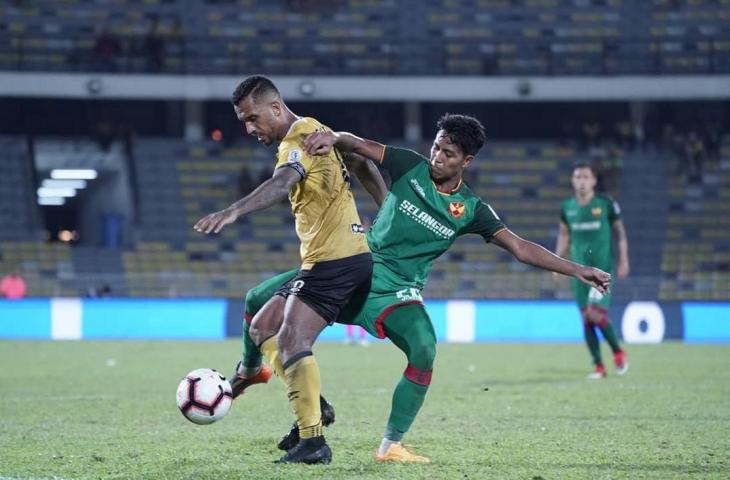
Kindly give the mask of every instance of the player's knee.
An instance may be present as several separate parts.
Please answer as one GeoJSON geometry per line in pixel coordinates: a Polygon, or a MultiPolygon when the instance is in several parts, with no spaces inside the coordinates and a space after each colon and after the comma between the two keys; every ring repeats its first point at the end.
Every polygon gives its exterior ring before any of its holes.
{"type": "Polygon", "coordinates": [[[592,306],[587,306],[583,311],[583,315],[584,325],[589,326],[595,325],[598,322],[597,313],[592,306]]]}
{"type": "Polygon", "coordinates": [[[255,321],[250,324],[249,333],[250,337],[256,345],[260,345],[264,341],[266,340],[263,329],[261,329],[259,325],[255,321]]]}
{"type": "Polygon", "coordinates": [[[264,289],[258,287],[254,287],[248,291],[245,298],[245,302],[244,311],[252,316],[254,316],[263,306],[268,300],[268,298],[265,298],[265,294],[264,289]]]}
{"type": "Polygon", "coordinates": [[[260,345],[267,339],[277,334],[277,329],[267,321],[267,319],[256,315],[250,325],[249,331],[249,335],[256,345],[260,345]]]}
{"type": "Polygon", "coordinates": [[[414,366],[422,370],[432,370],[435,361],[436,353],[436,345],[432,342],[423,342],[411,347],[411,354],[409,358],[409,363],[414,366]]]}

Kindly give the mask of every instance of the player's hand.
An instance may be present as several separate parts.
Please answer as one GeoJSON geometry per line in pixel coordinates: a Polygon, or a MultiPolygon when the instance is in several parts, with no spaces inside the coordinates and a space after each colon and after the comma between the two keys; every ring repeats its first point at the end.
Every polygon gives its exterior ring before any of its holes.
{"type": "Polygon", "coordinates": [[[576,275],[579,280],[593,287],[603,295],[607,294],[609,290],[611,279],[611,275],[608,273],[596,268],[584,266],[582,266],[576,275]]]}
{"type": "Polygon", "coordinates": [[[619,278],[625,278],[629,275],[630,269],[628,261],[623,261],[618,264],[617,268],[617,272],[616,272],[619,278]]]}
{"type": "Polygon", "coordinates": [[[333,132],[318,132],[308,135],[304,142],[304,147],[308,154],[313,155],[325,155],[330,153],[337,140],[337,135],[333,132]]]}
{"type": "Polygon", "coordinates": [[[238,216],[233,210],[225,209],[220,211],[209,214],[200,220],[195,224],[194,229],[198,232],[206,234],[215,233],[219,233],[224,226],[234,222],[238,216]]]}

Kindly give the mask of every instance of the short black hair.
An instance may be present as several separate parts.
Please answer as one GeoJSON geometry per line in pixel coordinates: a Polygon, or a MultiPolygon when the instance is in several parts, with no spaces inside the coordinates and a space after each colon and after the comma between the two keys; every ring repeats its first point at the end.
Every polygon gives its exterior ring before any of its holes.
{"type": "Polygon", "coordinates": [[[453,114],[446,113],[437,121],[437,128],[444,131],[452,143],[458,146],[465,155],[476,155],[485,143],[486,137],[484,126],[475,118],[467,115],[453,114]]]}
{"type": "Polygon", "coordinates": [[[578,161],[573,164],[573,172],[577,169],[586,168],[590,170],[594,177],[597,177],[597,172],[593,165],[591,163],[584,161],[578,161]]]}
{"type": "Polygon", "coordinates": [[[280,97],[279,92],[275,85],[268,77],[261,75],[254,75],[248,77],[237,86],[232,95],[231,100],[234,106],[247,97],[251,96],[255,102],[257,101],[266,94],[273,93],[280,97]]]}

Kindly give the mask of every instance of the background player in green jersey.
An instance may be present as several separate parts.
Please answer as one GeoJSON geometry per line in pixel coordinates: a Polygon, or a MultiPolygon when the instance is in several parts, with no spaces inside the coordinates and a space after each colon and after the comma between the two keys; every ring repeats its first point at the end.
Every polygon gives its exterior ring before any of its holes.
{"type": "MultiPolygon", "coordinates": [[[[474,233],[510,252],[522,262],[575,277],[605,294],[611,276],[600,270],[564,260],[538,245],[520,238],[505,227],[491,207],[475,195],[462,181],[463,170],[470,164],[485,141],[484,127],[474,118],[460,115],[447,115],[438,120],[438,131],[428,158],[410,150],[387,146],[346,133],[313,134],[304,142],[308,153],[325,154],[334,147],[345,152],[354,152],[379,163],[392,179],[390,189],[367,237],[374,261],[373,279],[368,297],[350,303],[338,318],[338,322],[358,324],[379,338],[388,338],[406,354],[408,364],[393,394],[392,407],[384,437],[375,457],[380,461],[427,462],[428,458],[416,455],[402,446],[401,440],[410,427],[422,405],[430,383],[436,351],[436,335],[422,302],[421,292],[425,285],[433,261],[447,250],[459,235],[474,233]]],[[[286,278],[285,274],[259,285],[246,296],[246,311],[249,316],[272,295],[286,278]]],[[[250,328],[251,337],[256,341],[279,326],[260,323],[271,318],[255,315],[250,328]]],[[[247,347],[242,364],[253,368],[256,352],[247,347]]],[[[279,445],[291,445],[286,436],[279,445]]]]}
{"type": "MultiPolygon", "coordinates": [[[[565,256],[570,249],[570,259],[575,262],[596,267],[609,272],[614,272],[613,237],[617,238],[618,252],[617,274],[621,279],[629,274],[628,244],[618,204],[610,198],[595,193],[596,175],[589,164],[577,164],[573,169],[572,183],[576,195],[561,202],[561,218],[556,250],[556,255],[565,256]]],[[[617,373],[621,375],[625,374],[628,368],[627,356],[621,347],[613,327],[608,321],[608,310],[611,298],[610,293],[601,292],[573,279],[572,288],[583,318],[585,340],[593,360],[595,370],[587,377],[594,380],[606,377],[606,370],[601,358],[600,345],[596,330],[599,328],[612,350],[617,373]]]]}

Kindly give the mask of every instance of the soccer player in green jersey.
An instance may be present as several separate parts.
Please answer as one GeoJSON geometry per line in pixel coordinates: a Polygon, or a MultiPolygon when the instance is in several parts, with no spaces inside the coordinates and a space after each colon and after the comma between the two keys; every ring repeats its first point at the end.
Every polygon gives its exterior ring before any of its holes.
{"type": "MultiPolygon", "coordinates": [[[[378,163],[389,173],[392,183],[367,238],[373,255],[373,278],[370,291],[366,298],[357,299],[344,308],[337,322],[360,325],[377,338],[389,338],[407,357],[407,366],[393,394],[391,411],[384,437],[374,457],[379,461],[428,462],[428,458],[418,455],[403,447],[401,440],[413,422],[424,401],[431,379],[436,350],[436,334],[420,297],[433,261],[446,251],[458,236],[473,233],[510,252],[521,262],[574,277],[603,293],[607,292],[611,275],[598,269],[577,264],[563,259],[534,243],[524,240],[506,228],[492,208],[475,194],[462,181],[463,170],[472,162],[485,141],[484,127],[474,118],[461,115],[446,115],[438,121],[438,131],[428,158],[410,150],[385,145],[344,133],[311,134],[304,143],[310,154],[327,154],[333,147],[344,152],[353,152],[378,163]]],[[[253,342],[244,338],[245,350],[242,364],[254,377],[260,374],[261,357],[254,347],[279,325],[261,325],[272,318],[255,314],[258,308],[277,292],[280,285],[293,277],[294,272],[288,272],[263,283],[250,291],[246,298],[246,314],[254,317],[248,331],[253,342]]],[[[280,441],[280,449],[295,444],[296,429],[280,441]]],[[[232,383],[245,385],[247,375],[238,375],[232,383]]]]}
{"type": "MultiPolygon", "coordinates": [[[[614,236],[617,240],[618,250],[617,274],[620,279],[626,277],[629,272],[628,243],[618,204],[609,197],[595,193],[596,176],[590,165],[586,163],[575,164],[572,176],[572,184],[576,195],[561,202],[561,216],[556,251],[557,255],[563,257],[570,251],[570,259],[575,262],[596,267],[609,272],[614,272],[614,261],[612,243],[614,236]]],[[[625,352],[621,347],[613,327],[608,321],[608,309],[611,299],[610,293],[600,291],[573,279],[572,288],[582,316],[584,325],[584,336],[594,364],[594,371],[587,377],[591,379],[600,379],[606,377],[606,370],[601,357],[600,345],[596,329],[600,329],[612,351],[617,374],[624,375],[628,368],[628,360],[625,352]]]]}

